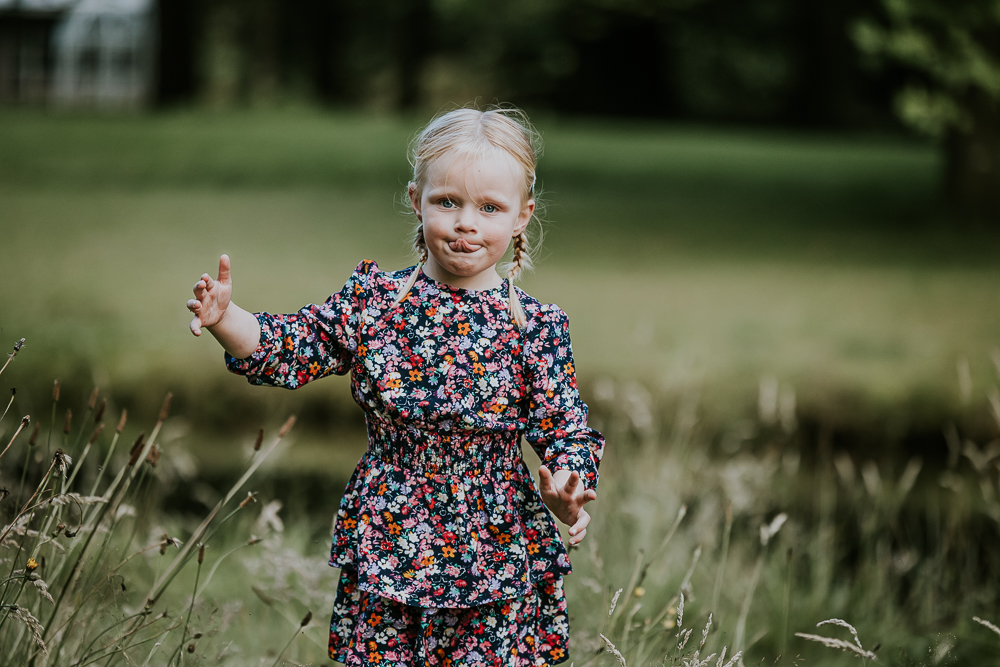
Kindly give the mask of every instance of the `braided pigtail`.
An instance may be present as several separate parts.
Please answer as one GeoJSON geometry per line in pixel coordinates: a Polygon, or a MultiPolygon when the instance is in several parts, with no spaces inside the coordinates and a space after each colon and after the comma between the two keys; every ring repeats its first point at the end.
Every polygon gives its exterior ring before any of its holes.
{"type": "Polygon", "coordinates": [[[524,328],[526,324],[526,314],[514,286],[514,281],[519,278],[523,271],[531,268],[531,260],[528,254],[527,241],[527,235],[523,231],[513,237],[513,257],[507,272],[508,290],[508,304],[511,320],[520,328],[524,328]]]}
{"type": "Polygon", "coordinates": [[[420,258],[418,263],[410,274],[407,280],[397,293],[394,301],[398,304],[404,300],[414,285],[418,277],[422,267],[427,262],[428,251],[423,234],[422,223],[416,227],[413,242],[413,247],[418,253],[420,258]]]}

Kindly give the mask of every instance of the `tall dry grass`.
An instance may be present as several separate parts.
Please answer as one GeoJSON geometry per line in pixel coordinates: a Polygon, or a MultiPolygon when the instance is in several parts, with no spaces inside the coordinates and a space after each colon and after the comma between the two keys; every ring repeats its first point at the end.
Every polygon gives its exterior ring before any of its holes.
{"type": "MultiPolygon", "coordinates": [[[[568,580],[575,665],[665,665],[786,664],[835,665],[851,659],[894,665],[1000,665],[1000,643],[981,619],[1000,619],[1000,441],[981,444],[962,436],[954,425],[945,425],[938,456],[874,459],[844,441],[839,448],[821,431],[818,441],[798,428],[793,389],[763,382],[756,416],[715,437],[701,428],[697,395],[655,395],[633,383],[605,380],[593,387],[593,405],[610,444],[588,541],[572,554],[575,572],[568,580]]],[[[1000,433],[1000,393],[983,409],[993,413],[1000,433]]]]}
{"type": "MultiPolygon", "coordinates": [[[[192,623],[196,605],[219,566],[243,546],[252,546],[262,540],[248,535],[243,544],[206,560],[206,548],[213,545],[221,529],[256,499],[251,493],[237,503],[237,495],[292,427],[295,417],[290,417],[266,446],[260,436],[238,477],[202,520],[182,538],[165,533],[147,542],[142,532],[162,508],[148,507],[152,482],[163,453],[157,442],[169,413],[171,398],[169,394],[149,435],[139,433],[128,451],[118,445],[129,424],[123,410],[109,439],[103,421],[109,410],[96,388],[78,420],[69,408],[60,422],[60,385],[53,386],[52,410],[45,430],[25,414],[0,455],[0,473],[4,480],[20,479],[17,488],[0,490],[0,511],[6,519],[0,533],[0,664],[44,667],[48,665],[180,665],[189,662],[201,663],[202,622],[192,623]],[[164,602],[170,592],[176,604],[178,574],[194,568],[194,581],[181,608],[170,608],[164,602]],[[93,453],[104,451],[102,465],[85,467],[93,453]],[[115,461],[120,463],[113,478],[104,474],[115,461]],[[10,468],[16,458],[21,467],[10,468]]],[[[311,613],[290,634],[289,644],[311,620],[311,613]]],[[[22,339],[0,370],[1,374],[23,346],[22,339]]]]}
{"type": "MultiPolygon", "coordinates": [[[[639,384],[606,380],[592,388],[596,420],[610,442],[588,540],[572,553],[575,573],[568,578],[573,664],[583,667],[603,665],[717,667],[757,664],[834,665],[849,661],[895,665],[998,665],[1000,652],[1000,444],[973,442],[952,425],[945,425],[939,457],[883,459],[800,432],[792,388],[762,382],[756,414],[717,437],[702,427],[698,395],[654,395],[639,384]]],[[[169,400],[146,437],[95,392],[82,410],[70,414],[55,384],[51,409],[42,420],[11,415],[12,399],[0,419],[0,476],[8,493],[0,492],[0,665],[269,665],[325,662],[325,629],[314,625],[308,611],[330,609],[336,576],[325,564],[326,543],[302,530],[302,517],[283,522],[280,503],[241,491],[287,432],[291,420],[266,445],[260,432],[242,462],[234,464],[234,482],[196,519],[180,517],[157,494],[156,481],[185,456],[181,448],[163,446],[169,400]]],[[[987,406],[1000,424],[1000,392],[987,406]]]]}

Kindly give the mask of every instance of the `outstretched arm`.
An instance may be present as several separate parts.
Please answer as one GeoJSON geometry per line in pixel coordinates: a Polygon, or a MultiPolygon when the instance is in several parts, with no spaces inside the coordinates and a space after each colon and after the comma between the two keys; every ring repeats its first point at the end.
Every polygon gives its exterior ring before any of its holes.
{"type": "Polygon", "coordinates": [[[201,336],[202,326],[209,331],[231,356],[237,359],[243,359],[250,356],[258,347],[261,332],[259,322],[255,316],[231,302],[232,289],[231,264],[228,255],[224,254],[220,257],[218,276],[215,280],[207,273],[203,274],[193,289],[195,298],[188,300],[187,307],[195,315],[190,324],[190,329],[195,336],[201,336]]]}

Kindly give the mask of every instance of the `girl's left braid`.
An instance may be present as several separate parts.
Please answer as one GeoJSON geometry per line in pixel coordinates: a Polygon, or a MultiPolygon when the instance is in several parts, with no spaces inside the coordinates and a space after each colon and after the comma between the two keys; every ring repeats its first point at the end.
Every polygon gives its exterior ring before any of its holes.
{"type": "Polygon", "coordinates": [[[413,245],[414,249],[418,252],[420,258],[418,263],[414,268],[407,280],[397,293],[395,299],[395,303],[400,303],[404,300],[416,281],[420,271],[427,259],[428,255],[428,251],[424,237],[421,223],[416,229],[414,236],[413,245]]]}
{"type": "Polygon", "coordinates": [[[511,319],[519,328],[524,328],[526,324],[526,315],[515,289],[514,282],[520,275],[528,258],[527,257],[527,237],[523,231],[513,237],[513,244],[514,248],[513,257],[508,272],[508,291],[509,311],[511,319]]]}

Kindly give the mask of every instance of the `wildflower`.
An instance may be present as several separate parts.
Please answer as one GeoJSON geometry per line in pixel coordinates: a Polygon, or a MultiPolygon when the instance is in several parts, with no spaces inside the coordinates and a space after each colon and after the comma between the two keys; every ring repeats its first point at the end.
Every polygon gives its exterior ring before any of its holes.
{"type": "Polygon", "coordinates": [[[640,586],[635,588],[633,592],[633,596],[637,598],[643,597],[645,593],[645,589],[640,586]]]}
{"type": "Polygon", "coordinates": [[[26,569],[29,571],[33,571],[38,568],[38,562],[33,558],[29,558],[26,565],[26,569]]]}

